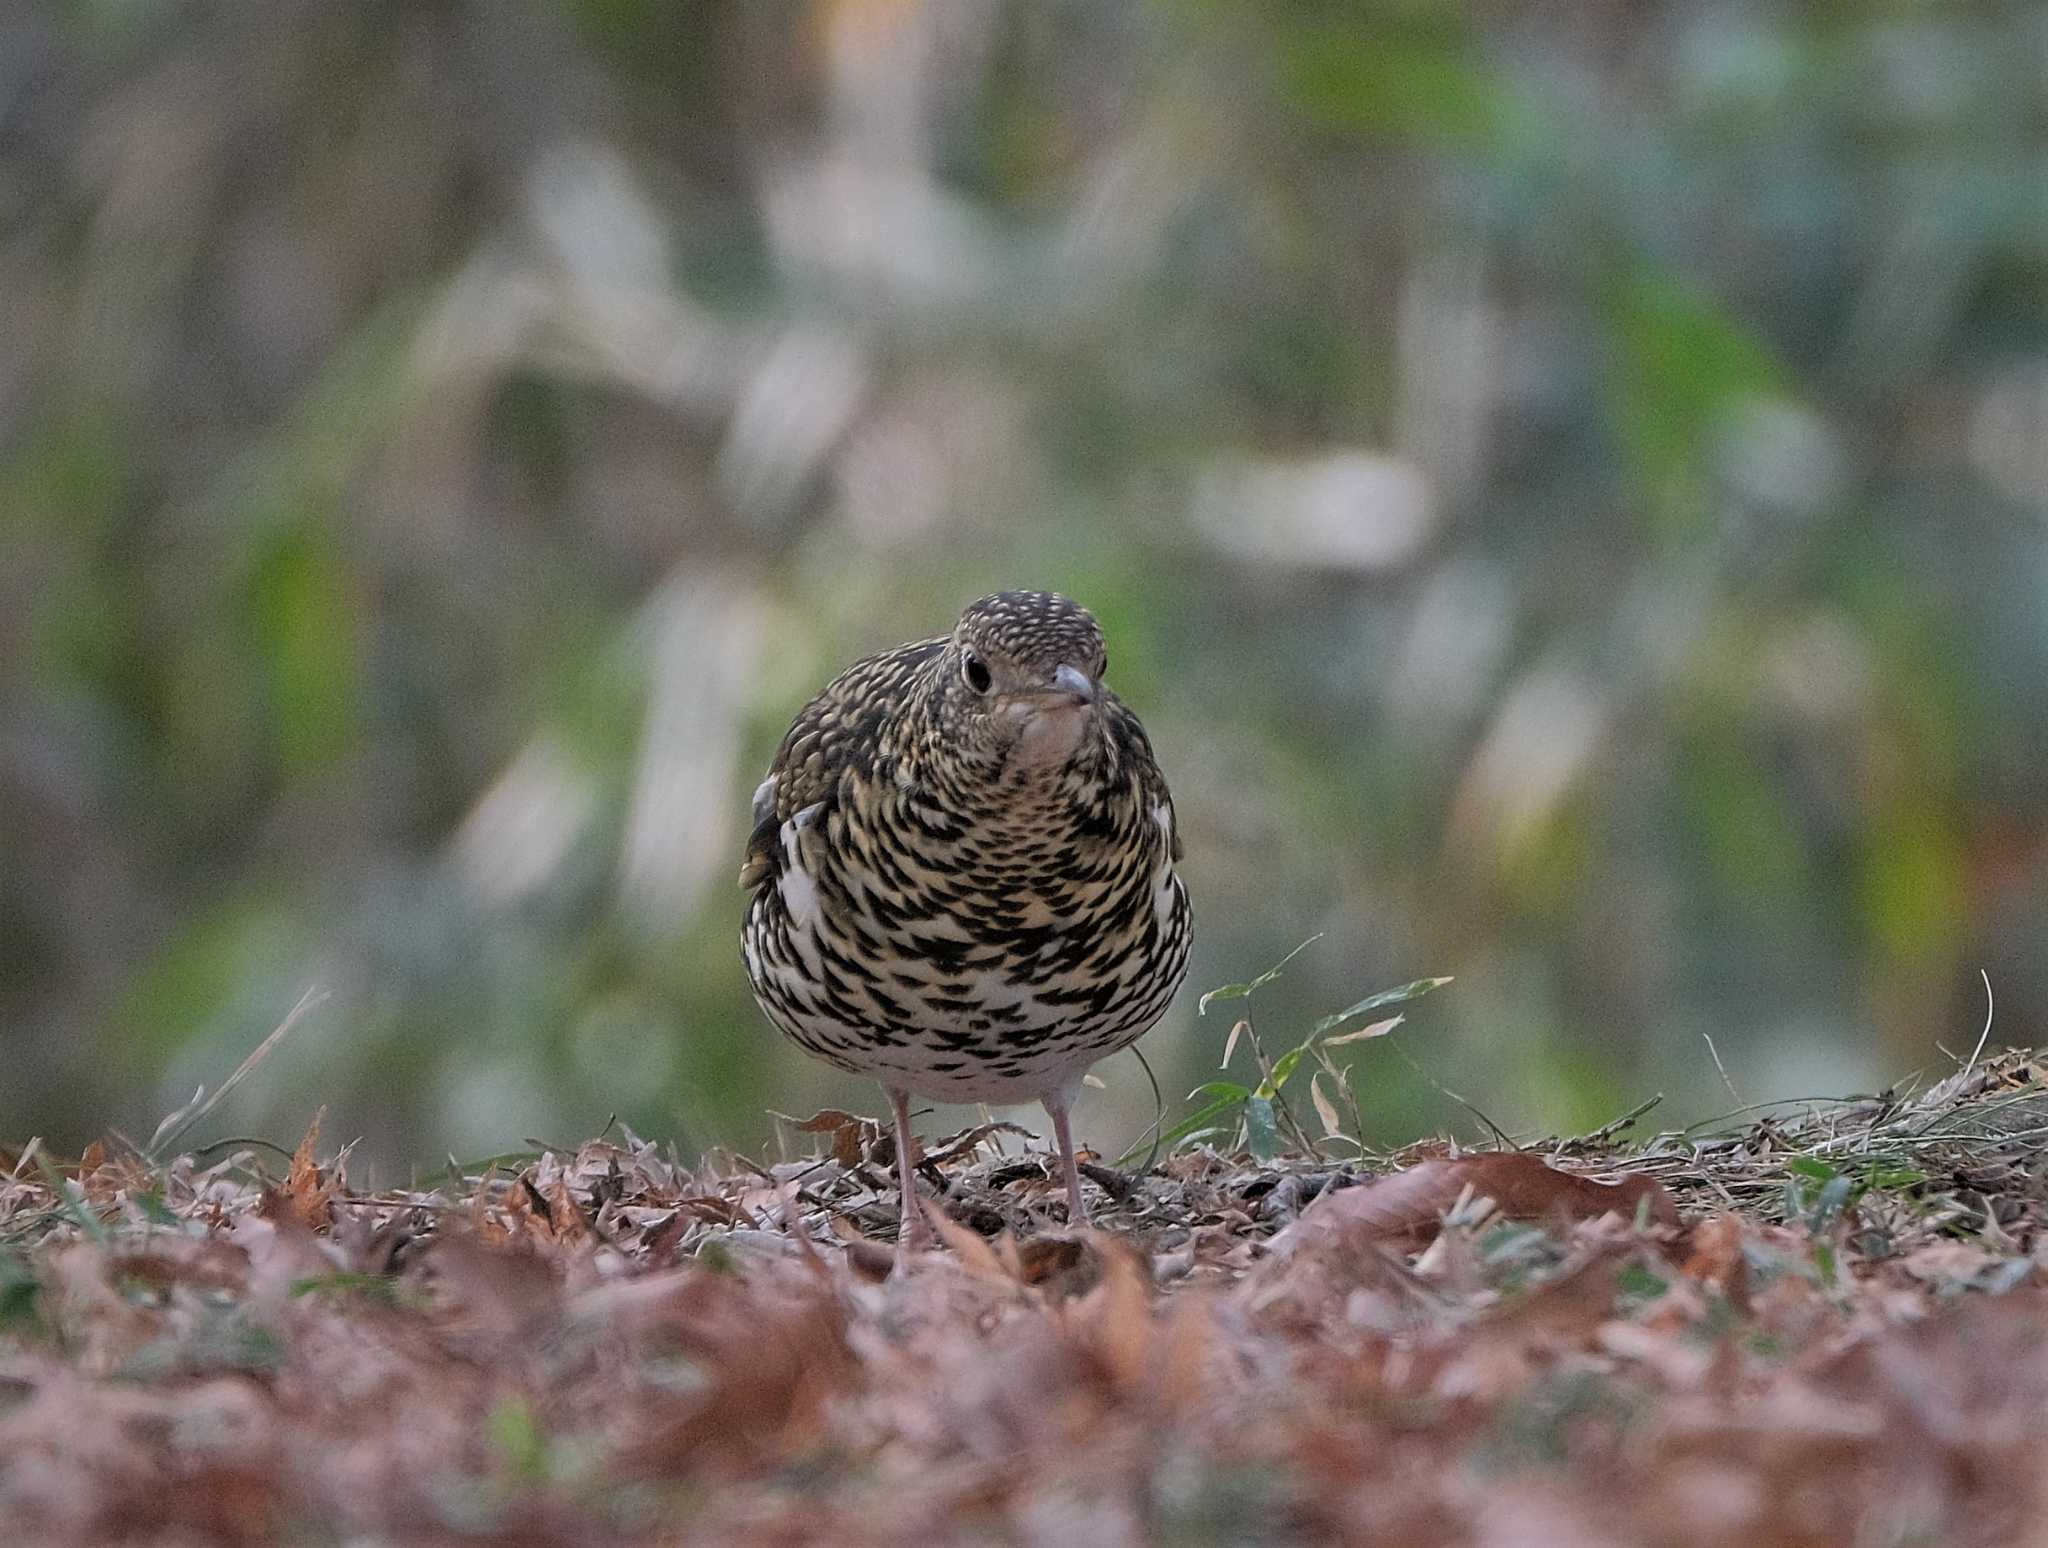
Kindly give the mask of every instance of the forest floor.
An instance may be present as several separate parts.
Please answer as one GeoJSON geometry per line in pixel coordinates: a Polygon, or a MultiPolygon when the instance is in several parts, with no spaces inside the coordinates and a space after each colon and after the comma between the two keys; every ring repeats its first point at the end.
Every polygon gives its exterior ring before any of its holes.
{"type": "Polygon", "coordinates": [[[767,1167],[726,1156],[693,1167],[627,1135],[504,1160],[414,1192],[357,1192],[313,1131],[290,1159],[250,1148],[157,1162],[114,1140],[62,1161],[34,1146],[0,1153],[0,1521],[7,1544],[1057,1543],[1517,1545],[2048,1544],[2048,1237],[2041,1234],[2048,1063],[2015,1051],[1975,1061],[1926,1091],[1753,1110],[1706,1131],[1627,1140],[1625,1122],[1579,1140],[1474,1152],[1439,1145],[1347,1161],[1181,1149],[1139,1176],[1092,1169],[1110,1187],[1092,1232],[1069,1234],[1043,1157],[1000,1124],[925,1143],[924,1182],[943,1202],[942,1247],[890,1273],[895,1214],[887,1137],[867,1119],[828,1112],[808,1125],[818,1157],[767,1167]]]}

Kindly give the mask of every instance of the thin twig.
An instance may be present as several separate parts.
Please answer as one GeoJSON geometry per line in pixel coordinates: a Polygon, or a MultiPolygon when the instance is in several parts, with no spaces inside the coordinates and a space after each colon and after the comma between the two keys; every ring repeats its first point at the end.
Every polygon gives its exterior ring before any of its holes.
{"type": "Polygon", "coordinates": [[[18,1154],[14,1170],[3,1174],[8,1181],[20,1181],[22,1171],[36,1156],[39,1150],[43,1148],[41,1136],[32,1136],[18,1154]]]}
{"type": "Polygon", "coordinates": [[[1148,1129],[1151,1141],[1141,1174],[1149,1174],[1157,1158],[1165,1114],[1163,1095],[1155,1074],[1140,1048],[1133,1044],[1130,1051],[1136,1056],[1147,1076],[1155,1100],[1155,1117],[1148,1129]]]}
{"type": "Polygon", "coordinates": [[[1971,1073],[1983,1051],[1993,1022],[1994,1006],[1992,987],[1987,971],[1980,967],[1980,976],[1983,980],[1987,999],[1987,1009],[1983,1027],[1976,1045],[1962,1073],[1966,1077],[1971,1073]]]}
{"type": "Polygon", "coordinates": [[[1310,1138],[1286,1102],[1280,1083],[1275,1077],[1274,1068],[1264,1051],[1248,1006],[1242,1023],[1262,1077],[1262,1089],[1272,1091],[1271,1100],[1294,1140],[1304,1153],[1318,1160],[1324,1159],[1320,1146],[1310,1138]]]}
{"type": "Polygon", "coordinates": [[[1711,1035],[1703,1031],[1702,1035],[1714,1064],[1733,1100],[1740,1106],[1744,1101],[1728,1073],[1719,1055],[1711,1035]]]}
{"type": "Polygon", "coordinates": [[[1561,1151],[1570,1147],[1605,1142],[1633,1124],[1636,1120],[1659,1105],[1664,1098],[1660,1091],[1590,1133],[1560,1141],[1557,1148],[1561,1151]]]}
{"type": "Polygon", "coordinates": [[[1680,1137],[1688,1136],[1703,1130],[1711,1131],[1731,1120],[1750,1113],[1765,1112],[1777,1109],[1833,1102],[1836,1098],[1812,1096],[1808,1095],[1764,1100],[1741,1105],[1726,1112],[1700,1119],[1675,1132],[1680,1137]]]}
{"type": "Polygon", "coordinates": [[[1493,1120],[1463,1096],[1444,1086],[1432,1076],[1397,1043],[1388,1040],[1396,1053],[1431,1089],[1462,1107],[1480,1121],[1507,1150],[1519,1151],[1522,1147],[1493,1120]]]}
{"type": "Polygon", "coordinates": [[[289,1161],[293,1158],[293,1150],[266,1139],[244,1136],[225,1138],[194,1147],[189,1153],[195,1160],[223,1150],[238,1148],[255,1148],[266,1149],[289,1161]]]}
{"type": "Polygon", "coordinates": [[[264,1062],[282,1041],[310,1011],[329,997],[329,992],[316,984],[308,988],[275,1029],[257,1046],[213,1093],[198,1098],[186,1107],[166,1117],[153,1135],[145,1157],[152,1165],[185,1134],[202,1121],[249,1075],[264,1062]]]}

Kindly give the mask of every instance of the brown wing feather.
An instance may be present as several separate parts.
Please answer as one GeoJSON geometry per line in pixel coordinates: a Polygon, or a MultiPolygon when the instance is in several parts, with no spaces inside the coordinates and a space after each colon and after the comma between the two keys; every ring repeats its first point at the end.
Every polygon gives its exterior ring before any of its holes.
{"type": "Polygon", "coordinates": [[[743,889],[758,890],[779,875],[781,825],[798,812],[836,799],[842,773],[851,766],[866,770],[880,744],[879,726],[896,712],[905,696],[922,689],[926,667],[947,644],[944,637],[909,644],[856,662],[835,678],[800,711],[771,761],[768,777],[756,793],[753,823],[738,881],[743,889]]]}
{"type": "Polygon", "coordinates": [[[1112,734],[1123,751],[1125,761],[1136,768],[1146,805],[1162,804],[1169,815],[1170,858],[1177,863],[1183,858],[1183,841],[1171,794],[1158,767],[1149,738],[1138,718],[1114,694],[1109,694],[1107,706],[1111,718],[1112,734]]]}

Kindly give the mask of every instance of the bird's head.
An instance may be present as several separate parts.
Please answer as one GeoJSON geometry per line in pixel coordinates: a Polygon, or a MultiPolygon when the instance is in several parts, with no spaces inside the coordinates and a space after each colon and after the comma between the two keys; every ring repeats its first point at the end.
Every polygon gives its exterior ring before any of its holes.
{"type": "Polygon", "coordinates": [[[967,606],[936,664],[937,717],[944,734],[965,748],[987,752],[1011,769],[1063,766],[1098,734],[1106,656],[1102,633],[1093,615],[1071,599],[1052,593],[1019,591],[986,596],[967,606]]]}

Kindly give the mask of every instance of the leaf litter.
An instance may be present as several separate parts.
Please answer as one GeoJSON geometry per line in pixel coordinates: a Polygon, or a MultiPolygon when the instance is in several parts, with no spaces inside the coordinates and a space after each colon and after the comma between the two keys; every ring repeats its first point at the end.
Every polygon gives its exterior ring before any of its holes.
{"type": "Polygon", "coordinates": [[[462,1168],[412,1191],[352,1188],[346,1149],[323,1154],[318,1117],[278,1175],[257,1147],[160,1160],[111,1137],[62,1163],[36,1143],[0,1154],[0,1514],[9,1543],[93,1543],[1273,1543],[1777,1545],[2048,1542],[2048,1290],[2041,1271],[2048,1072],[2036,1054],[2008,1051],[1922,1092],[1756,1108],[1710,1128],[1623,1143],[1617,1132],[1481,1152],[1441,1142],[1357,1160],[1186,1144],[1101,1204],[1096,1231],[1068,1232],[1046,1161],[995,1124],[928,1141],[919,1162],[942,1247],[891,1274],[895,1217],[888,1126],[842,1111],[792,1123],[820,1153],[771,1165],[720,1155],[692,1164],[629,1133],[462,1168]]]}

